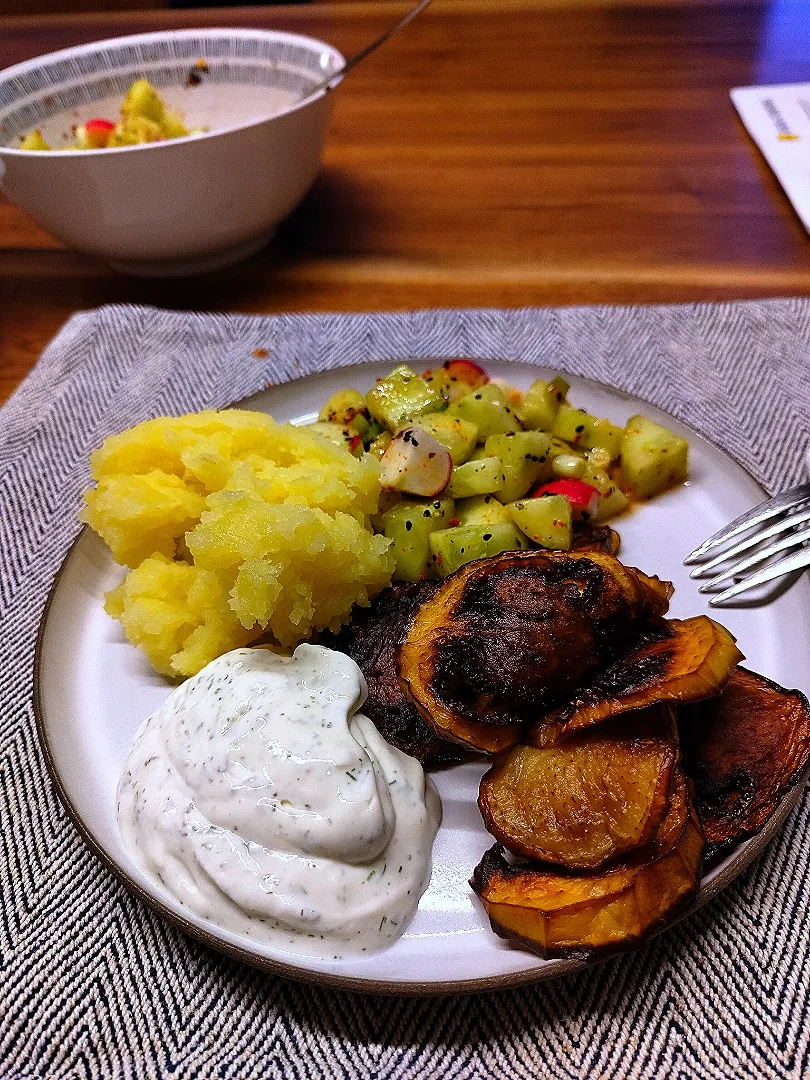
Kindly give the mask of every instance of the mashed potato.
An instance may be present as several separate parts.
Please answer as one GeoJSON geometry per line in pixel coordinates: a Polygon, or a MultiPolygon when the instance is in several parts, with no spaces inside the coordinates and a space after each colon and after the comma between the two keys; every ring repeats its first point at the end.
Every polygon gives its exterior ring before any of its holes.
{"type": "Polygon", "coordinates": [[[117,561],[132,568],[124,583],[106,596],[106,611],[120,620],[129,640],[142,648],[158,671],[174,676],[192,675],[217,655],[267,634],[283,646],[293,646],[322,629],[338,629],[356,602],[362,604],[390,582],[393,565],[388,539],[373,534],[368,520],[376,512],[380,491],[378,462],[369,454],[360,460],[319,433],[276,423],[267,415],[238,409],[151,420],[109,439],[90,458],[95,487],[87,490],[81,516],[106,542],[117,561]]]}

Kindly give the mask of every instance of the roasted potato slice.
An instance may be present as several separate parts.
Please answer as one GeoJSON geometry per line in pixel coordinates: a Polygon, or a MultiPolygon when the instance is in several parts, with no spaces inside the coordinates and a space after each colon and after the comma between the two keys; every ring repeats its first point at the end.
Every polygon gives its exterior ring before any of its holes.
{"type": "Polygon", "coordinates": [[[568,698],[577,688],[611,663],[647,619],[664,613],[672,587],[622,565],[604,552],[506,552],[459,568],[420,608],[399,651],[399,674],[419,712],[442,735],[487,752],[498,752],[519,742],[524,725],[568,698]]]}
{"type": "Polygon", "coordinates": [[[587,731],[546,749],[520,745],[500,756],[481,782],[478,803],[487,829],[509,850],[524,857],[579,869],[593,869],[653,840],[668,811],[672,779],[678,756],[673,709],[667,721],[657,708],[587,731]]]}
{"type": "Polygon", "coordinates": [[[630,710],[646,707],[660,701],[691,702],[718,694],[743,656],[736,646],[734,637],[723,627],[704,615],[684,620],[658,620],[645,627],[638,641],[588,685],[578,690],[569,704],[548,714],[532,727],[527,740],[534,745],[547,746],[574,732],[630,710]]]}
{"type": "Polygon", "coordinates": [[[470,884],[484,904],[492,926],[500,936],[516,939],[545,958],[572,957],[586,960],[633,947],[665,922],[696,893],[700,879],[704,841],[699,821],[689,801],[683,776],[677,778],[670,809],[655,842],[612,869],[581,874],[550,869],[544,864],[509,865],[499,844],[488,851],[474,873],[470,884]]]}
{"type": "Polygon", "coordinates": [[[786,690],[762,676],[737,667],[720,697],[679,709],[679,722],[686,773],[694,780],[696,804],[710,848],[709,854],[714,856],[738,839],[756,832],[767,820],[786,791],[801,779],[810,760],[810,706],[805,696],[797,690],[786,690]]]}

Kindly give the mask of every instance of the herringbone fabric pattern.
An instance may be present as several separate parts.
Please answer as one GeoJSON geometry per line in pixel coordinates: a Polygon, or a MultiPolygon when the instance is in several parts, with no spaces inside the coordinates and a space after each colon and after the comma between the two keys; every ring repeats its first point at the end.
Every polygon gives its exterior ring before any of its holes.
{"type": "Polygon", "coordinates": [[[553,983],[476,997],[435,999],[385,999],[314,989],[255,972],[180,936],[125,893],[80,842],[52,792],[36,742],[32,709],[32,660],[37,625],[50,583],[73,535],[89,450],[107,435],[153,415],[227,404],[272,382],[368,359],[457,355],[516,358],[590,376],[652,401],[724,445],[770,488],[787,487],[801,476],[800,452],[810,440],[810,300],[777,301],[679,307],[435,312],[368,316],[211,317],[111,307],[72,318],[0,416],[0,651],[3,675],[0,720],[0,1076],[28,1080],[128,1078],[202,1078],[334,1080],[538,1080],[726,1080],[805,1080],[810,1074],[810,801],[806,796],[766,855],[714,902],[640,951],[553,983]]]}

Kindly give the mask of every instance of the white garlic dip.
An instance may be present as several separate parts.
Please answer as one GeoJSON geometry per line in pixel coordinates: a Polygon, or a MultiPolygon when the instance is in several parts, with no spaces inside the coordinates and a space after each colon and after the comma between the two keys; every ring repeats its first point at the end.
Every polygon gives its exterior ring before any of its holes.
{"type": "Polygon", "coordinates": [[[281,950],[327,958],[380,950],[402,934],[429,882],[432,844],[442,815],[438,793],[417,761],[389,745],[360,710],[367,694],[363,676],[351,657],[322,647],[302,644],[287,658],[262,648],[239,648],[215,660],[172,692],[165,705],[141,724],[127,758],[118,788],[117,817],[123,840],[138,864],[180,903],[200,917],[281,950]]]}

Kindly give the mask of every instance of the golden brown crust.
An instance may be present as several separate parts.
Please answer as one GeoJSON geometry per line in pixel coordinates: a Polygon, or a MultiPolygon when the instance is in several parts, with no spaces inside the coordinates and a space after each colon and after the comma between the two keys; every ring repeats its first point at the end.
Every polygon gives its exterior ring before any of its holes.
{"type": "Polygon", "coordinates": [[[652,841],[667,814],[678,751],[674,733],[656,708],[627,716],[544,749],[521,745],[499,756],[481,782],[478,802],[487,830],[514,854],[575,869],[594,869],[652,841]]]}
{"type": "Polygon", "coordinates": [[[565,957],[592,960],[637,946],[642,940],[671,920],[676,912],[695,895],[700,881],[704,840],[699,821],[689,799],[682,775],[674,792],[670,810],[655,842],[612,869],[579,874],[538,863],[511,867],[498,844],[487,852],[472,876],[471,885],[484,904],[492,926],[500,936],[515,939],[547,959],[565,957]]]}

